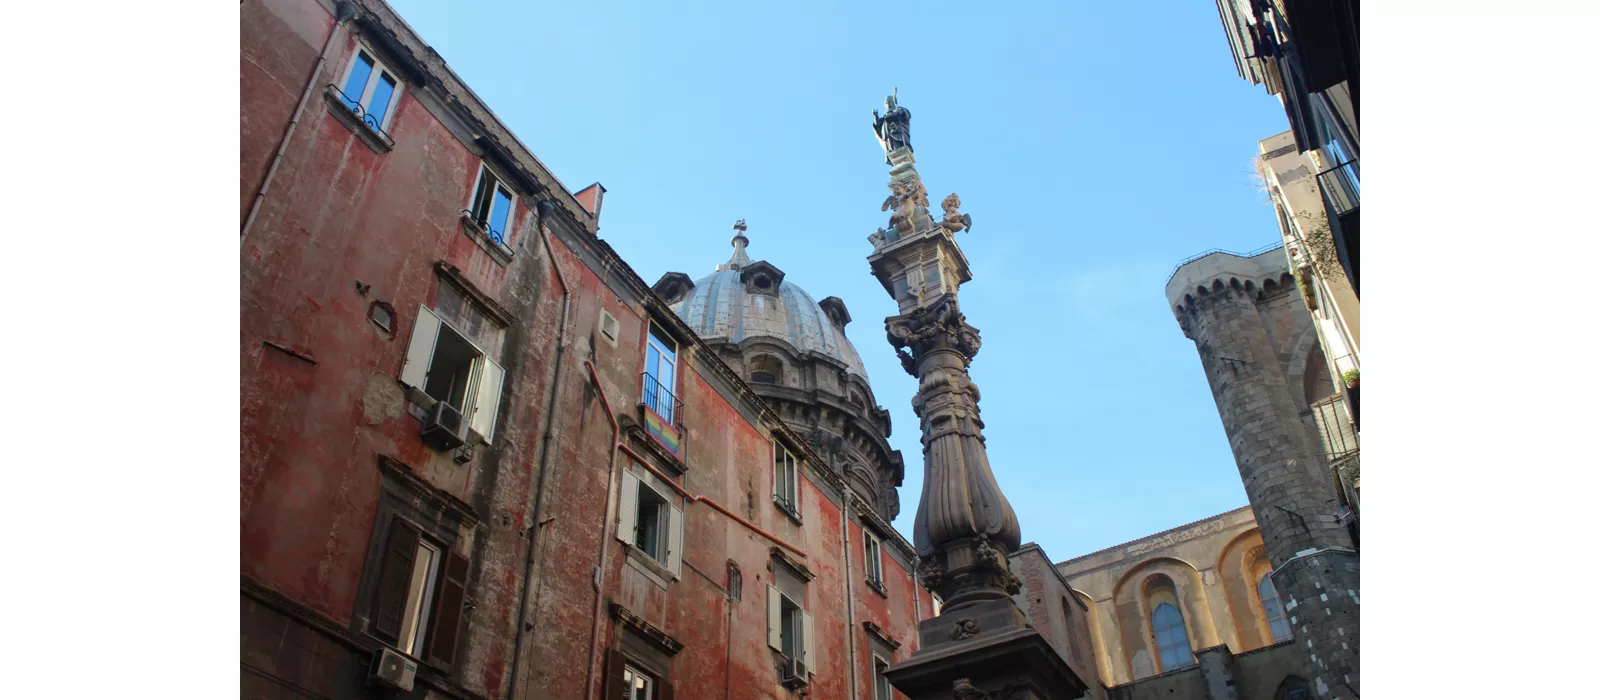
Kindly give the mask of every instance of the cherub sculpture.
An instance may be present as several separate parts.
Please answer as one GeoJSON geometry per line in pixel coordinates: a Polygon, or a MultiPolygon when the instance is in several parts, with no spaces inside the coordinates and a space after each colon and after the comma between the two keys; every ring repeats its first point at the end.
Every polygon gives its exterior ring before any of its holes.
{"type": "Polygon", "coordinates": [[[952,193],[943,200],[941,205],[944,211],[944,219],[940,225],[952,234],[965,230],[970,231],[972,219],[969,214],[964,214],[958,211],[960,200],[957,194],[952,193]]]}

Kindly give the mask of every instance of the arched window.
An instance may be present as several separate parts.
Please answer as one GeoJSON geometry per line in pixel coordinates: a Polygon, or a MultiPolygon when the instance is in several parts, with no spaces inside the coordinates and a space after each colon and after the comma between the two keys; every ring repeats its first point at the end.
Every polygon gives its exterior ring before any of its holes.
{"type": "Polygon", "coordinates": [[[783,369],[781,362],[770,356],[760,356],[752,360],[750,364],[750,379],[751,383],[772,384],[780,383],[783,369]]]}
{"type": "Polygon", "coordinates": [[[1305,680],[1296,676],[1290,676],[1281,683],[1275,696],[1275,700],[1310,700],[1311,696],[1309,686],[1305,680]]]}
{"type": "Polygon", "coordinates": [[[1181,613],[1173,604],[1164,602],[1157,606],[1152,614],[1151,622],[1163,673],[1193,664],[1193,658],[1181,613]]]}
{"type": "Polygon", "coordinates": [[[1258,591],[1263,611],[1270,628],[1273,642],[1283,641],[1291,636],[1290,630],[1280,601],[1269,573],[1263,575],[1258,584],[1258,591]]]}

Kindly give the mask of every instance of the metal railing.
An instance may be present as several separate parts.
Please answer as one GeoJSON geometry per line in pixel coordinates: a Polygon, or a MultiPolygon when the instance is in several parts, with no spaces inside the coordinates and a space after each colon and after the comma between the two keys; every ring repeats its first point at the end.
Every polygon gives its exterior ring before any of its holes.
{"type": "Polygon", "coordinates": [[[1178,262],[1169,274],[1167,282],[1169,283],[1181,267],[1195,261],[1213,254],[1221,253],[1243,258],[1252,258],[1284,247],[1282,240],[1242,254],[1232,251],[1221,249],[1212,249],[1193,255],[1178,262]]]}
{"type": "Polygon", "coordinates": [[[1337,393],[1310,406],[1325,454],[1331,460],[1336,460],[1346,455],[1359,450],[1359,436],[1352,426],[1345,408],[1343,397],[1337,393]]]}
{"type": "Polygon", "coordinates": [[[393,144],[393,138],[381,127],[382,115],[375,115],[368,113],[364,107],[356,100],[352,99],[334,84],[328,84],[327,89],[337,94],[341,104],[351,111],[363,125],[382,137],[388,143],[393,144]]]}
{"type": "Polygon", "coordinates": [[[1318,174],[1318,184],[1328,201],[1334,216],[1341,216],[1360,207],[1359,161],[1349,161],[1335,166],[1318,174]]]}
{"type": "Polygon", "coordinates": [[[682,402],[676,397],[652,375],[648,373],[643,373],[643,389],[641,397],[641,404],[662,418],[670,425],[675,427],[681,424],[682,410],[682,402]]]}

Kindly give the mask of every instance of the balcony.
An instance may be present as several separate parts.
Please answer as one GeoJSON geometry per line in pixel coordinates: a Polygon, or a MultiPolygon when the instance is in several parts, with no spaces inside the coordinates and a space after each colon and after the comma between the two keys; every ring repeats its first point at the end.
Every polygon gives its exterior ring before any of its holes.
{"type": "Polygon", "coordinates": [[[651,437],[675,457],[681,457],[681,438],[684,430],[682,425],[683,409],[681,400],[676,397],[651,374],[645,372],[642,376],[642,388],[640,404],[642,421],[651,437]]]}
{"type": "Polygon", "coordinates": [[[1341,217],[1358,209],[1360,204],[1359,161],[1349,161],[1335,166],[1318,174],[1318,184],[1328,201],[1330,214],[1341,217]]]}
{"type": "Polygon", "coordinates": [[[331,108],[330,112],[350,129],[370,148],[377,153],[385,153],[391,150],[395,143],[393,139],[382,127],[383,116],[368,113],[360,102],[350,97],[334,84],[327,84],[323,92],[331,108]]]}

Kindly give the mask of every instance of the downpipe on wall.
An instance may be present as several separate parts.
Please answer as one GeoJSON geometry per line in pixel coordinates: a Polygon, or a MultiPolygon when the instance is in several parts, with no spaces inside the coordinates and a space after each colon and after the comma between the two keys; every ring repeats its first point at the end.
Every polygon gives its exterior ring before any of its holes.
{"type": "Polygon", "coordinates": [[[538,473],[533,499],[532,515],[527,527],[528,538],[522,568],[524,573],[515,620],[516,626],[511,667],[504,697],[515,697],[522,657],[521,648],[525,634],[532,635],[534,625],[525,621],[527,598],[534,579],[534,552],[540,535],[543,500],[552,441],[556,425],[556,410],[560,384],[564,371],[564,356],[567,345],[567,330],[571,306],[571,292],[549,240],[546,223],[555,206],[552,201],[537,202],[535,227],[562,293],[562,308],[558,324],[553,373],[548,389],[540,456],[537,467],[538,473]]]}
{"type": "Polygon", "coordinates": [[[603,519],[599,544],[598,563],[593,573],[594,597],[594,608],[584,694],[585,698],[593,698],[596,694],[594,682],[604,610],[603,589],[601,585],[603,574],[608,564],[610,548],[609,541],[614,535],[612,528],[616,518],[612,514],[618,489],[616,475],[616,459],[619,448],[623,447],[620,440],[620,428],[592,363],[585,359],[584,366],[600,400],[612,430],[612,441],[607,473],[607,495],[606,506],[602,514],[603,519]]]}
{"type": "Polygon", "coordinates": [[[341,1],[336,4],[335,21],[321,51],[279,144],[273,159],[254,198],[251,208],[241,228],[240,241],[242,245],[258,214],[265,197],[268,192],[302,116],[306,105],[316,86],[320,82],[319,78],[335,40],[343,26],[357,14],[355,4],[341,1]]]}
{"type": "Polygon", "coordinates": [[[850,700],[859,700],[858,684],[857,653],[855,627],[856,628],[853,578],[851,572],[850,541],[848,530],[849,522],[848,514],[854,499],[854,495],[847,485],[844,492],[843,502],[844,506],[841,511],[842,552],[844,564],[846,600],[847,606],[847,634],[849,654],[850,682],[850,700]]]}

